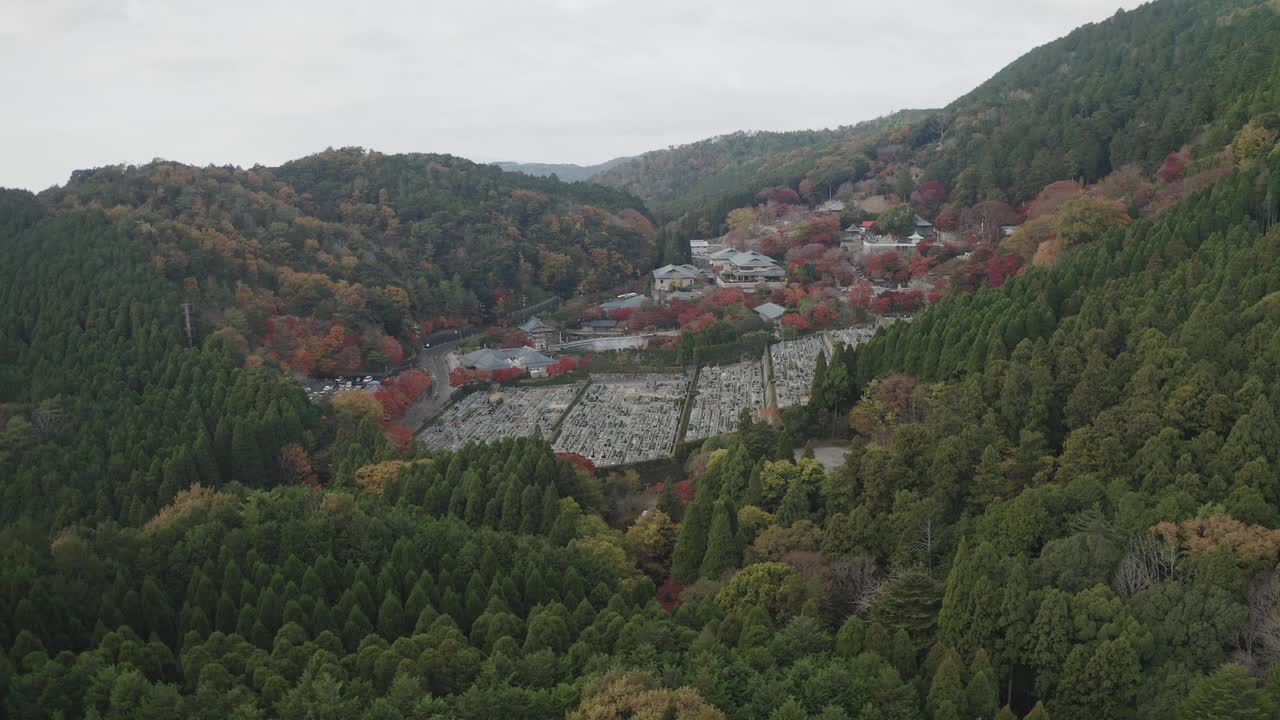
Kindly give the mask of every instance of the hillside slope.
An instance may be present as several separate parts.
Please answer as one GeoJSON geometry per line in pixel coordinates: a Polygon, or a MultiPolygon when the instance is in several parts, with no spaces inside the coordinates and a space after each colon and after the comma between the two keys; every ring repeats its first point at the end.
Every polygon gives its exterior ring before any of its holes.
{"type": "Polygon", "coordinates": [[[940,110],[908,111],[850,128],[792,133],[740,133],[646,154],[597,176],[594,181],[634,192],[667,220],[678,220],[689,235],[715,231],[730,210],[751,203],[757,190],[781,184],[797,189],[805,179],[818,191],[809,199],[820,200],[844,180],[879,179],[882,193],[893,192],[902,168],[917,168],[910,186],[931,179],[941,181],[957,205],[967,207],[988,199],[1022,204],[1055,180],[1097,181],[1122,166],[1133,165],[1151,176],[1168,154],[1195,143],[1199,157],[1216,154],[1252,118],[1280,111],[1280,6],[1271,0],[1161,0],[1086,26],[1025,54],[975,89],[940,110]]]}
{"type": "Polygon", "coordinates": [[[1280,111],[1280,6],[1269,0],[1164,0],[1077,29],[1063,38],[1031,51],[929,119],[911,136],[929,176],[948,182],[964,205],[994,196],[1014,203],[1028,200],[1054,179],[1079,178],[1092,182],[1125,165],[1136,164],[1150,175],[1170,153],[1195,140],[1211,153],[1226,144],[1252,116],[1280,111]]]}
{"type": "MultiPolygon", "coordinates": [[[[159,163],[78,173],[66,187],[40,195],[0,190],[0,628],[0,716],[17,719],[266,718],[528,720],[617,718],[881,720],[919,718],[1154,720],[1275,717],[1280,687],[1280,151],[1266,132],[1212,183],[1154,216],[1111,227],[1053,264],[1011,278],[999,288],[955,294],[852,351],[842,346],[817,364],[809,405],[738,419],[737,432],[692,448],[684,481],[665,476],[655,502],[650,471],[598,473],[532,438],[435,453],[387,444],[378,403],[362,391],[316,406],[272,362],[293,368],[323,327],[320,363],[370,362],[370,344],[435,311],[500,313],[499,280],[532,293],[626,276],[653,247],[653,232],[634,197],[607,188],[532,178],[443,156],[386,156],[348,149],[249,171],[159,163]],[[830,470],[795,450],[821,428],[849,427],[846,460],[830,470]],[[187,341],[182,303],[197,307],[197,338],[187,341]]],[[[848,158],[884,163],[937,144],[904,124],[886,147],[855,144],[848,158]]],[[[1268,89],[1242,83],[1241,113],[1209,122],[1226,132],[1266,114],[1268,89]]],[[[752,182],[745,172],[709,198],[710,207],[752,182]]],[[[1209,2],[1164,3],[1207,11],[1209,2]]],[[[794,168],[812,164],[797,148],[794,168]]]]}
{"type": "Polygon", "coordinates": [[[738,132],[669,149],[649,152],[595,176],[594,182],[627,191],[644,199],[650,207],[670,220],[687,213],[699,219],[716,216],[749,202],[760,188],[775,185],[795,185],[808,176],[825,196],[842,182],[862,175],[869,167],[868,150],[883,135],[922,117],[925,111],[907,110],[879,119],[830,130],[783,132],[738,132]]]}
{"type": "Polygon", "coordinates": [[[183,288],[183,298],[192,302],[198,339],[222,331],[243,351],[304,373],[377,371],[397,365],[418,332],[475,319],[500,319],[523,306],[555,295],[609,288],[656,261],[656,234],[640,200],[598,185],[560,183],[440,155],[384,155],[359,149],[331,150],[273,168],[196,168],[169,162],[78,171],[65,186],[40,194],[52,215],[96,208],[129,227],[152,269],[183,288]]]}

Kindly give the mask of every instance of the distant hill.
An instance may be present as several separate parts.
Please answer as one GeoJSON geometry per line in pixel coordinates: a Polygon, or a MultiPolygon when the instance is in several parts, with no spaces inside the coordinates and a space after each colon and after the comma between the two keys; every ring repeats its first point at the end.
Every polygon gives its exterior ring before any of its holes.
{"type": "Polygon", "coordinates": [[[651,151],[599,174],[592,180],[639,196],[653,209],[670,218],[686,214],[700,218],[719,218],[730,209],[748,203],[760,188],[775,185],[796,185],[807,177],[825,191],[866,172],[869,166],[868,152],[884,135],[924,117],[929,110],[904,110],[882,118],[833,129],[785,132],[741,131],[669,149],[651,151]]]}
{"type": "Polygon", "coordinates": [[[629,161],[632,157],[619,157],[597,164],[586,166],[571,164],[541,163],[523,163],[506,161],[491,163],[508,172],[518,172],[533,176],[546,177],[554,175],[559,179],[567,182],[586,181],[611,168],[629,161]]]}
{"type": "Polygon", "coordinates": [[[761,188],[812,182],[819,197],[845,180],[884,179],[882,192],[892,191],[894,174],[904,167],[916,167],[917,180],[937,179],[952,191],[951,200],[965,207],[989,198],[1017,204],[1033,197],[1048,183],[1067,178],[1093,182],[1126,165],[1136,165],[1149,176],[1169,154],[1188,144],[1198,145],[1200,157],[1220,151],[1251,118],[1280,110],[1280,5],[1272,0],[1170,0],[1148,4],[1083,27],[1029,52],[943,109],[903,112],[848,128],[781,133],[740,132],[642,155],[596,176],[594,181],[636,194],[665,219],[680,221],[691,233],[698,224],[719,224],[730,209],[748,204],[761,188]]]}

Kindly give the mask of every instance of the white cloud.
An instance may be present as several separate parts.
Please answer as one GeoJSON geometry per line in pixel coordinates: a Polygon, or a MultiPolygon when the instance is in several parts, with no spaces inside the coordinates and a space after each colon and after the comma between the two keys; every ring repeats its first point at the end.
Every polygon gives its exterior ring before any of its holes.
{"type": "Polygon", "coordinates": [[[742,3],[717,0],[532,0],[359,3],[225,0],[221,2],[0,0],[0,87],[5,87],[6,107],[0,118],[0,185],[38,189],[63,181],[73,169],[162,157],[198,164],[274,164],[331,146],[358,144],[388,152],[449,152],[479,159],[590,163],[739,129],[796,129],[850,124],[906,107],[940,106],[962,94],[1023,53],[1085,22],[1104,19],[1134,0],[971,0],[962,8],[953,0],[742,3]]]}

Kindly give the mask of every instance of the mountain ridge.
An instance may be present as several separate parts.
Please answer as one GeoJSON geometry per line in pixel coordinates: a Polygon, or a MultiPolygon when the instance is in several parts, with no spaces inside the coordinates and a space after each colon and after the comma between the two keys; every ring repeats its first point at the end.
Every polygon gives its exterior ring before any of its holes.
{"type": "Polygon", "coordinates": [[[621,156],[603,162],[590,165],[581,165],[569,163],[540,163],[505,161],[490,163],[508,172],[518,172],[531,175],[544,177],[554,175],[566,182],[589,180],[599,174],[631,160],[634,156],[621,156]]]}

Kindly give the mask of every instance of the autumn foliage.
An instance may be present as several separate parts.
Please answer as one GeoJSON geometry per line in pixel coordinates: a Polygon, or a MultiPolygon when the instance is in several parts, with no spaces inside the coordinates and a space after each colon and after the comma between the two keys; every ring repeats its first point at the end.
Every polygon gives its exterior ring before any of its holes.
{"type": "Polygon", "coordinates": [[[398,452],[403,453],[407,451],[413,436],[412,430],[406,427],[400,425],[388,423],[385,427],[385,433],[388,441],[398,452]]]}
{"type": "Polygon", "coordinates": [[[460,387],[472,384],[507,383],[522,377],[526,371],[521,367],[502,368],[494,371],[482,370],[473,370],[459,367],[450,371],[449,378],[451,387],[460,387]]]}
{"type": "Polygon", "coordinates": [[[164,507],[144,525],[144,530],[150,532],[174,523],[197,512],[234,505],[236,501],[232,495],[220,492],[196,482],[187,489],[178,492],[170,503],[164,507]]]}
{"type": "Polygon", "coordinates": [[[285,477],[290,483],[307,485],[319,490],[320,485],[318,476],[311,463],[309,455],[299,443],[290,443],[282,448],[280,454],[280,463],[285,477]]]}
{"type": "Polygon", "coordinates": [[[556,452],[555,457],[559,460],[564,460],[572,464],[579,470],[593,475],[595,471],[595,465],[590,459],[578,453],[566,452],[556,452]]]}
{"type": "Polygon", "coordinates": [[[387,482],[397,477],[405,465],[405,461],[397,460],[392,460],[379,463],[371,464],[360,467],[355,472],[356,482],[364,492],[374,495],[383,495],[387,482]]]}
{"type": "Polygon", "coordinates": [[[432,383],[432,378],[422,370],[410,370],[384,380],[374,396],[383,407],[384,415],[394,418],[402,417],[409,407],[429,389],[432,383]]]}
{"type": "Polygon", "coordinates": [[[1224,513],[1202,518],[1190,518],[1179,523],[1163,522],[1151,528],[1155,534],[1182,547],[1193,557],[1209,555],[1223,548],[1233,550],[1244,562],[1268,558],[1274,559],[1280,549],[1280,529],[1269,529],[1256,525],[1248,525],[1224,513]]]}
{"type": "Polygon", "coordinates": [[[385,409],[374,395],[363,390],[353,389],[337,392],[331,402],[337,413],[353,418],[366,417],[373,419],[380,419],[385,413],[385,409]]]}
{"type": "Polygon", "coordinates": [[[888,290],[878,295],[872,302],[870,306],[871,311],[879,315],[895,313],[911,313],[925,306],[927,299],[925,292],[921,290],[898,291],[888,290]]]}

